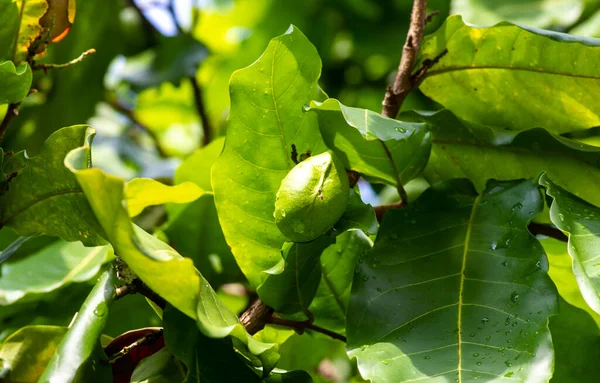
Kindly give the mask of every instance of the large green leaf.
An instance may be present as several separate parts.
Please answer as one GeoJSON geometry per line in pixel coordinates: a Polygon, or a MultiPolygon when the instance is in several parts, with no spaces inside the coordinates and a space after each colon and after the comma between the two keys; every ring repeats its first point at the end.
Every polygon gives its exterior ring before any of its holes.
{"type": "Polygon", "coordinates": [[[600,257],[597,252],[600,245],[600,209],[585,202],[555,184],[549,176],[545,174],[540,179],[540,184],[546,187],[546,193],[554,199],[550,208],[550,217],[553,223],[569,236],[568,250],[573,260],[573,270],[583,297],[588,304],[596,313],[600,313],[600,257]]]}
{"type": "Polygon", "coordinates": [[[494,130],[488,127],[466,122],[454,116],[451,112],[445,110],[431,113],[423,112],[414,112],[403,114],[404,118],[428,122],[431,126],[433,137],[432,153],[424,173],[428,181],[432,183],[453,178],[469,178],[475,185],[478,190],[483,190],[488,179],[509,180],[522,178],[537,179],[543,171],[547,171],[550,177],[559,185],[586,200],[600,206],[600,148],[579,143],[569,139],[553,135],[542,129],[533,129],[519,133],[494,130]]]}
{"type": "Polygon", "coordinates": [[[453,0],[452,3],[451,13],[460,14],[468,22],[474,23],[478,25],[491,25],[503,21],[508,21],[532,27],[544,28],[549,27],[567,27],[575,23],[581,15],[583,10],[583,0],[506,0],[502,1],[492,0],[453,0]]]}
{"type": "Polygon", "coordinates": [[[574,383],[595,382],[600,373],[600,365],[598,361],[600,357],[600,332],[597,325],[588,313],[567,303],[560,298],[560,310],[559,314],[550,318],[549,327],[555,352],[555,363],[554,372],[551,383],[574,383]]]}
{"type": "Polygon", "coordinates": [[[15,38],[19,25],[19,9],[16,2],[12,0],[0,0],[0,25],[3,25],[0,29],[0,61],[13,59],[14,43],[15,38]]]}
{"type": "Polygon", "coordinates": [[[87,248],[78,242],[71,243],[58,241],[36,252],[1,265],[0,282],[0,306],[5,306],[21,300],[31,301],[39,300],[41,295],[48,293],[71,283],[86,281],[95,276],[107,257],[107,246],[87,248]]]}
{"type": "Polygon", "coordinates": [[[279,312],[286,314],[293,314],[307,310],[317,291],[321,275],[321,266],[319,260],[322,252],[336,241],[333,237],[321,236],[313,241],[306,243],[298,243],[286,242],[281,250],[286,263],[284,271],[280,274],[270,275],[256,291],[264,303],[279,312]]]}
{"type": "Polygon", "coordinates": [[[96,382],[110,382],[112,378],[112,372],[110,366],[102,363],[99,358],[105,357],[100,344],[100,337],[108,318],[109,310],[115,296],[115,286],[117,282],[116,274],[113,268],[109,266],[100,276],[95,286],[88,296],[67,332],[61,341],[39,380],[39,383],[53,382],[58,381],[66,383],[75,382],[86,382],[92,376],[96,382]]]}
{"type": "Polygon", "coordinates": [[[361,230],[352,230],[337,236],[335,245],[329,247],[322,253],[320,258],[321,278],[317,291],[308,310],[315,316],[315,324],[338,333],[345,333],[346,323],[346,313],[356,266],[360,255],[372,248],[372,242],[361,230]]]}
{"type": "Polygon", "coordinates": [[[183,257],[165,243],[131,223],[127,210],[125,194],[125,184],[122,179],[106,174],[95,168],[89,169],[82,165],[91,154],[88,146],[76,149],[69,153],[65,160],[65,164],[75,175],[88,200],[96,217],[106,234],[117,255],[123,259],[129,267],[145,284],[180,311],[196,321],[203,333],[209,337],[220,338],[230,335],[240,340],[242,346],[247,347],[251,355],[257,355],[267,372],[273,368],[279,356],[274,345],[261,343],[252,338],[245,330],[235,315],[229,311],[217,297],[213,289],[195,268],[191,259],[183,257]]]}
{"type": "Polygon", "coordinates": [[[555,134],[590,128],[600,125],[600,100],[596,95],[600,89],[600,67],[594,64],[600,59],[600,40],[582,38],[541,30],[528,29],[508,23],[502,23],[489,28],[479,28],[465,25],[460,16],[450,16],[438,31],[423,40],[417,67],[421,66],[424,60],[431,60],[445,51],[449,51],[427,73],[420,89],[429,97],[451,110],[460,117],[470,121],[516,130],[524,130],[542,126],[555,134]]]}
{"type": "MultiPolygon", "coordinates": [[[[89,246],[105,244],[104,234],[97,222],[84,194],[75,177],[65,167],[63,163],[68,152],[78,147],[88,145],[95,131],[87,126],[80,125],[61,129],[50,136],[45,142],[41,152],[37,156],[29,158],[25,151],[17,153],[4,162],[2,170],[5,174],[17,173],[12,179],[6,192],[0,196],[0,226],[8,225],[21,235],[45,234],[60,237],[68,241],[80,241],[89,246]]],[[[85,158],[79,166],[86,167],[91,166],[91,158],[85,158]]]]}
{"type": "Polygon", "coordinates": [[[526,229],[528,221],[543,208],[542,196],[535,183],[527,181],[489,183],[487,190],[478,196],[468,181],[456,180],[427,190],[416,202],[401,210],[390,210],[385,216],[374,247],[359,263],[360,274],[356,275],[348,311],[347,330],[349,356],[358,358],[358,366],[364,378],[380,382],[438,381],[502,381],[509,378],[530,383],[545,382],[551,377],[553,354],[547,320],[557,309],[557,293],[547,273],[547,261],[541,245],[526,229]]]}
{"type": "Polygon", "coordinates": [[[211,339],[199,332],[194,322],[178,311],[169,306],[164,312],[165,343],[168,350],[183,361],[188,369],[185,382],[213,382],[217,383],[224,382],[261,382],[260,378],[249,368],[235,351],[229,339],[211,339]]]}
{"type": "Polygon", "coordinates": [[[23,63],[17,67],[10,61],[0,62],[0,104],[13,103],[21,102],[28,95],[32,80],[32,72],[30,67],[27,63],[23,63]]]}
{"type": "Polygon", "coordinates": [[[0,379],[4,379],[8,382],[31,383],[37,382],[51,358],[55,352],[61,340],[67,331],[67,327],[51,326],[27,326],[20,329],[7,338],[0,349],[0,379]]]}
{"type": "Polygon", "coordinates": [[[309,110],[316,112],[319,118],[319,127],[324,140],[328,147],[332,148],[338,157],[342,159],[347,169],[356,171],[370,180],[394,185],[406,183],[418,175],[426,165],[431,147],[431,137],[423,123],[405,122],[384,117],[377,113],[366,109],[354,108],[345,106],[335,99],[329,99],[324,102],[311,102],[309,110]]]}
{"type": "Polygon", "coordinates": [[[252,65],[233,74],[230,82],[231,108],[224,152],[212,168],[212,180],[217,209],[224,234],[240,267],[253,286],[259,286],[267,276],[266,271],[273,273],[283,270],[283,260],[279,251],[286,239],[275,225],[273,214],[276,193],[283,178],[294,165],[292,158],[293,146],[299,154],[310,152],[316,154],[326,150],[319,132],[315,115],[303,113],[302,105],[314,99],[322,99],[322,93],[317,84],[321,68],[321,61],[315,48],[299,30],[292,26],[286,33],[273,39],[262,56],[252,65]]]}

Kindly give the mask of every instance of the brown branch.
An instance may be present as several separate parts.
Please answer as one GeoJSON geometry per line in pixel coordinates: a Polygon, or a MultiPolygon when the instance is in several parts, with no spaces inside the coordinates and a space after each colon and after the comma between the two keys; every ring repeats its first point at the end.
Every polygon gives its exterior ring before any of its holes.
{"type": "Polygon", "coordinates": [[[529,231],[534,235],[542,235],[553,238],[560,241],[564,242],[568,242],[568,237],[559,229],[550,226],[537,223],[531,222],[528,226],[529,231]]]}
{"type": "Polygon", "coordinates": [[[55,69],[63,69],[79,63],[86,57],[97,52],[95,49],[89,49],[81,54],[80,56],[66,63],[60,64],[41,64],[32,66],[32,70],[36,71],[37,70],[43,70],[46,74],[48,70],[55,69]]]}
{"type": "Polygon", "coordinates": [[[272,316],[271,316],[268,323],[287,327],[292,328],[301,335],[306,329],[324,334],[334,339],[340,340],[346,342],[346,337],[342,335],[318,326],[314,325],[311,320],[303,321],[298,321],[288,320],[272,316]]]}
{"type": "Polygon", "coordinates": [[[19,115],[18,111],[20,104],[21,103],[12,103],[10,104],[9,104],[5,115],[1,123],[0,124],[0,140],[1,142],[3,138],[8,128],[8,127],[15,117],[19,115]]]}
{"type": "Polygon", "coordinates": [[[434,17],[438,15],[439,15],[440,12],[437,10],[426,15],[425,20],[425,24],[427,24],[431,23],[434,17]]]}
{"type": "Polygon", "coordinates": [[[376,206],[373,208],[375,212],[378,222],[382,221],[385,214],[389,209],[394,209],[401,208],[407,205],[407,204],[408,203],[401,200],[399,201],[391,204],[376,206]]]}
{"type": "Polygon", "coordinates": [[[205,146],[212,140],[212,133],[209,120],[207,114],[203,101],[203,97],[201,88],[195,76],[188,76],[193,89],[196,110],[201,121],[203,132],[202,144],[205,146]]]}
{"type": "Polygon", "coordinates": [[[275,311],[270,307],[266,305],[260,299],[256,299],[250,306],[241,316],[240,319],[247,332],[252,335],[263,329],[275,311]]]}
{"type": "Polygon", "coordinates": [[[388,87],[383,103],[382,115],[395,119],[404,101],[414,86],[411,80],[411,75],[423,36],[425,27],[426,11],[426,0],[414,0],[411,16],[411,21],[405,44],[403,48],[402,56],[396,77],[393,85],[388,87]]]}

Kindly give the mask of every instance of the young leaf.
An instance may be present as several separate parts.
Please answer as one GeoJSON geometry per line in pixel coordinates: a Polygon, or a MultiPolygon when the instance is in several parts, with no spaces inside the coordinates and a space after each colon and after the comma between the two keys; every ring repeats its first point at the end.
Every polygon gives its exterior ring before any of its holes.
{"type": "Polygon", "coordinates": [[[488,28],[480,28],[466,25],[458,14],[449,17],[440,29],[423,40],[416,68],[420,67],[425,60],[432,60],[447,50],[446,54],[426,73],[420,89],[429,97],[452,111],[459,117],[476,123],[489,124],[513,130],[524,130],[542,126],[553,133],[561,133],[589,128],[600,125],[600,99],[596,95],[600,89],[600,67],[594,64],[600,59],[600,41],[553,32],[523,27],[504,22],[488,28]]]}
{"type": "Polygon", "coordinates": [[[128,214],[132,217],[139,215],[147,206],[158,205],[168,203],[177,203],[181,204],[191,202],[201,197],[205,192],[193,183],[189,182],[182,183],[174,186],[168,186],[152,179],[144,178],[137,178],[128,182],[125,186],[125,197],[127,201],[128,214]]]}
{"type": "Polygon", "coordinates": [[[336,243],[323,251],[320,258],[321,278],[317,291],[308,309],[315,317],[314,324],[342,334],[346,332],[346,313],[356,266],[359,258],[372,247],[372,242],[361,230],[352,230],[337,236],[336,243]]]}
{"type": "Polygon", "coordinates": [[[252,65],[233,74],[230,81],[231,109],[229,117],[225,148],[212,170],[212,180],[217,209],[224,234],[240,267],[253,286],[259,286],[267,277],[266,270],[270,273],[280,272],[284,264],[279,251],[286,239],[276,226],[273,215],[275,202],[275,195],[283,178],[294,165],[293,156],[294,149],[299,154],[317,154],[326,150],[317,126],[316,116],[302,112],[302,105],[312,100],[322,98],[322,93],[317,83],[321,68],[321,61],[315,48],[299,30],[292,26],[286,33],[273,39],[262,56],[252,65]]]}
{"type": "Polygon", "coordinates": [[[58,346],[67,331],[67,327],[51,326],[26,326],[13,333],[11,336],[6,339],[0,348],[0,378],[4,379],[8,382],[12,382],[33,383],[37,382],[58,346]]]}
{"type": "Polygon", "coordinates": [[[115,286],[117,281],[115,272],[112,267],[106,269],[100,276],[97,282],[61,341],[39,380],[42,383],[58,381],[67,383],[74,382],[84,382],[92,376],[98,381],[108,381],[112,375],[110,366],[100,363],[99,359],[103,354],[100,344],[100,337],[107,321],[110,307],[114,298],[115,286]]]}
{"type": "Polygon", "coordinates": [[[478,190],[483,190],[488,179],[509,180],[522,178],[535,179],[544,171],[559,185],[586,200],[600,206],[600,148],[584,144],[562,137],[553,135],[542,129],[533,129],[521,132],[512,132],[500,131],[461,120],[447,110],[436,112],[410,112],[401,116],[413,120],[426,122],[430,124],[433,137],[432,153],[424,173],[428,181],[433,183],[453,178],[468,178],[473,182],[478,190]]]}
{"type": "Polygon", "coordinates": [[[550,210],[550,217],[553,223],[569,237],[568,250],[573,260],[573,270],[583,297],[588,304],[596,313],[600,313],[600,263],[598,259],[598,249],[600,245],[600,240],[597,235],[600,231],[600,208],[591,205],[574,196],[554,183],[548,175],[544,174],[540,177],[540,184],[546,187],[546,192],[553,200],[550,210]]]}
{"type": "Polygon", "coordinates": [[[10,103],[17,103],[22,101],[28,94],[32,80],[32,72],[30,67],[27,63],[23,63],[16,67],[11,61],[0,62],[0,105],[10,103]]]}
{"type": "Polygon", "coordinates": [[[74,282],[82,282],[88,280],[97,274],[107,257],[108,246],[94,247],[85,247],[79,242],[70,243],[58,241],[36,252],[1,265],[0,282],[0,306],[6,306],[25,298],[27,302],[40,299],[43,295],[74,282]]]}
{"type": "Polygon", "coordinates": [[[319,116],[319,126],[325,142],[344,163],[347,169],[356,171],[366,178],[375,182],[385,183],[393,186],[406,183],[418,175],[422,170],[427,162],[431,145],[431,137],[423,123],[405,122],[384,117],[377,113],[366,109],[354,108],[345,106],[335,99],[329,99],[324,102],[311,102],[309,111],[313,111],[319,116]]]}
{"type": "Polygon", "coordinates": [[[347,318],[348,355],[357,358],[362,377],[376,381],[446,380],[469,381],[474,379],[489,380],[508,378],[531,382],[545,382],[550,378],[553,356],[547,321],[557,308],[557,293],[547,273],[547,261],[542,247],[526,228],[533,215],[541,211],[543,206],[542,196],[535,183],[529,181],[493,182],[478,196],[467,181],[455,180],[427,190],[417,201],[401,210],[392,210],[386,214],[374,247],[359,264],[360,273],[355,278],[347,318]]]}
{"type": "Polygon", "coordinates": [[[335,242],[334,237],[322,236],[311,242],[303,243],[296,243],[286,242],[283,247],[282,254],[286,263],[284,271],[280,274],[270,275],[262,285],[258,287],[257,292],[264,303],[279,312],[286,314],[293,314],[307,310],[315,295],[319,284],[321,273],[319,259],[323,251],[335,242]]]}
{"type": "MultiPolygon", "coordinates": [[[[8,225],[21,235],[45,234],[60,237],[68,241],[80,241],[87,246],[102,245],[106,243],[103,230],[98,224],[84,194],[75,177],[65,167],[63,163],[68,152],[80,146],[88,146],[94,134],[94,130],[87,126],[81,125],[59,129],[46,140],[40,153],[34,157],[28,157],[25,151],[18,152],[3,162],[2,173],[15,175],[8,185],[8,190],[0,196],[0,226],[8,225]]],[[[91,158],[82,158],[80,166],[86,168],[91,165],[91,158]]]]}

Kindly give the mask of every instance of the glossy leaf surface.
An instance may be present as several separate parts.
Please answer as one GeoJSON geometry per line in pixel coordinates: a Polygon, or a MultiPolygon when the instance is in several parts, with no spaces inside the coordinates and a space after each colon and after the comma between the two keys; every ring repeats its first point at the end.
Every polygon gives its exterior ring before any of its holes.
{"type": "Polygon", "coordinates": [[[449,51],[427,73],[420,88],[426,95],[466,120],[513,130],[522,130],[543,127],[554,133],[561,133],[589,128],[600,125],[600,101],[595,95],[600,88],[600,68],[594,64],[600,57],[600,41],[547,31],[528,29],[508,23],[501,23],[489,28],[479,28],[465,25],[460,16],[456,15],[448,18],[440,29],[423,40],[417,68],[427,59],[432,60],[444,51],[449,51]]]}
{"type": "Polygon", "coordinates": [[[165,185],[152,179],[144,178],[137,178],[128,182],[125,186],[125,197],[127,201],[127,207],[129,215],[133,217],[141,213],[145,207],[169,203],[188,203],[197,199],[203,195],[205,192],[193,183],[187,182],[173,186],[165,185]]]}
{"type": "Polygon", "coordinates": [[[338,157],[342,159],[347,169],[359,172],[368,179],[378,182],[394,185],[406,183],[418,175],[427,162],[431,144],[430,137],[424,123],[406,122],[390,119],[370,110],[348,107],[333,98],[322,102],[312,102],[308,110],[316,113],[319,117],[319,127],[327,146],[333,149],[338,157]]]}
{"type": "Polygon", "coordinates": [[[28,94],[32,79],[32,74],[31,69],[28,64],[24,63],[16,67],[11,61],[6,61],[4,62],[0,62],[0,104],[13,103],[21,102],[28,94]]]}
{"type": "Polygon", "coordinates": [[[483,381],[502,381],[509,378],[529,382],[545,382],[550,378],[553,359],[547,317],[557,312],[557,292],[547,274],[547,261],[541,245],[526,229],[527,222],[543,207],[542,195],[532,181],[492,183],[478,196],[467,181],[457,180],[428,190],[414,203],[400,210],[392,210],[386,214],[373,249],[359,261],[360,273],[356,275],[349,307],[347,329],[349,355],[358,359],[358,365],[363,377],[380,382],[431,381],[449,380],[463,382],[479,379],[483,381]]]}
{"type": "Polygon", "coordinates": [[[286,239],[275,225],[274,216],[275,195],[283,178],[295,164],[292,159],[293,145],[298,153],[318,154],[326,149],[318,130],[316,116],[302,112],[302,105],[312,100],[323,98],[317,83],[321,68],[321,61],[315,48],[297,28],[291,27],[286,33],[273,39],[262,56],[252,65],[234,73],[230,81],[231,108],[224,151],[213,167],[212,180],[217,209],[224,234],[240,267],[253,286],[259,286],[267,276],[264,271],[277,272],[283,269],[283,260],[279,252],[286,239]]]}

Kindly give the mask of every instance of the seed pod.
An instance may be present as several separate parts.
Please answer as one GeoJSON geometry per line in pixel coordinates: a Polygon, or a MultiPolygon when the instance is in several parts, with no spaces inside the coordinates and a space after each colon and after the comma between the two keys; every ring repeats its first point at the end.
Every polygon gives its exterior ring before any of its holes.
{"type": "Polygon", "coordinates": [[[349,185],[347,175],[343,166],[330,150],[321,154],[309,158],[296,165],[284,178],[277,193],[274,216],[276,224],[282,233],[293,242],[306,242],[311,241],[331,229],[343,214],[348,205],[349,185]]]}

